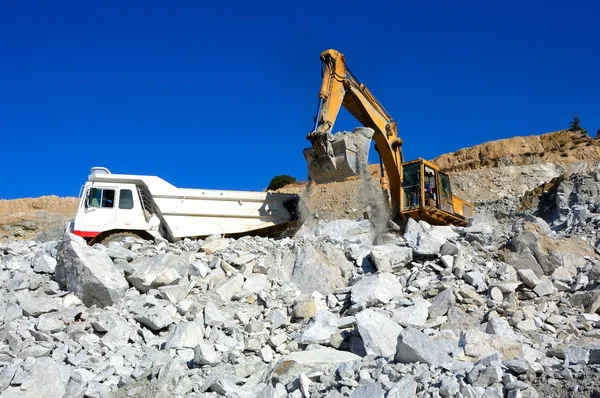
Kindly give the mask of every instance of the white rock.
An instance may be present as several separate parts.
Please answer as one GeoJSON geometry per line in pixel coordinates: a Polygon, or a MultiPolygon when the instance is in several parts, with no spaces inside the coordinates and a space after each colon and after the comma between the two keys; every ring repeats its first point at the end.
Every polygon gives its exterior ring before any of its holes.
{"type": "Polygon", "coordinates": [[[301,372],[308,374],[314,371],[318,371],[323,372],[334,367],[337,363],[357,361],[361,359],[359,356],[345,351],[339,351],[335,349],[327,347],[328,348],[321,348],[305,351],[296,351],[282,357],[276,363],[271,376],[284,385],[297,378],[301,372]]]}
{"type": "Polygon", "coordinates": [[[208,342],[202,340],[194,349],[194,362],[200,365],[208,365],[213,366],[218,364],[221,360],[221,354],[215,350],[214,346],[208,342]]]}
{"type": "Polygon", "coordinates": [[[187,284],[187,263],[179,256],[169,253],[156,255],[152,257],[138,258],[130,264],[135,271],[126,278],[136,289],[143,293],[147,292],[151,289],[169,285],[181,284],[187,284]]]}
{"type": "Polygon", "coordinates": [[[169,333],[166,339],[165,349],[178,348],[194,348],[202,341],[204,332],[203,327],[195,322],[184,322],[177,324],[170,328],[169,333]]]}
{"type": "Polygon", "coordinates": [[[89,307],[95,305],[102,307],[115,305],[120,302],[129,286],[127,282],[106,253],[92,249],[86,245],[82,245],[77,239],[72,239],[73,235],[68,234],[58,246],[58,260],[55,271],[56,280],[62,288],[74,293],[89,307]]]}
{"type": "Polygon", "coordinates": [[[42,250],[39,250],[34,256],[32,263],[34,272],[41,273],[54,273],[57,264],[57,260],[52,257],[48,255],[42,250]]]}
{"type": "Polygon", "coordinates": [[[406,328],[401,333],[398,342],[395,360],[401,363],[409,363],[420,362],[436,366],[448,365],[451,361],[451,357],[440,349],[437,345],[432,343],[431,339],[423,333],[413,328],[406,328]]]}
{"type": "Polygon", "coordinates": [[[64,380],[60,365],[50,358],[46,357],[42,357],[37,359],[24,383],[20,386],[24,393],[23,397],[30,398],[37,398],[41,397],[48,398],[61,398],[64,394],[66,390],[66,380],[64,380]]]}
{"type": "Polygon", "coordinates": [[[395,355],[396,351],[398,336],[402,330],[402,327],[390,319],[389,316],[371,309],[367,309],[360,312],[355,315],[357,324],[357,328],[364,344],[365,350],[368,355],[373,355],[382,357],[391,358],[395,355]]]}
{"type": "Polygon", "coordinates": [[[243,276],[239,274],[229,279],[217,287],[215,291],[220,298],[225,302],[229,302],[235,294],[242,290],[244,282],[243,276]]]}
{"type": "Polygon", "coordinates": [[[220,239],[214,240],[204,244],[201,248],[202,251],[208,254],[213,254],[220,251],[223,251],[229,247],[230,243],[229,239],[225,238],[220,239]]]}
{"type": "Polygon", "coordinates": [[[299,333],[296,339],[299,342],[303,344],[322,344],[329,343],[333,334],[339,329],[337,327],[339,318],[333,314],[327,311],[319,311],[314,316],[305,329],[299,333]]]}
{"type": "Polygon", "coordinates": [[[353,302],[363,304],[368,306],[373,305],[385,304],[392,300],[392,298],[402,295],[402,288],[397,278],[393,275],[389,273],[381,273],[365,277],[352,286],[351,293],[351,298],[353,302]]]}
{"type": "Polygon", "coordinates": [[[402,325],[423,326],[427,321],[429,314],[429,309],[431,305],[428,301],[420,297],[413,299],[413,305],[411,306],[398,308],[393,311],[393,320],[402,325]]]}
{"type": "Polygon", "coordinates": [[[517,271],[520,278],[526,286],[532,289],[537,285],[541,282],[540,281],[536,274],[535,274],[533,270],[529,269],[521,269],[517,271]]]}
{"type": "Polygon", "coordinates": [[[212,301],[208,301],[205,306],[204,311],[204,321],[205,325],[209,326],[220,327],[227,321],[227,318],[212,301]]]}
{"type": "Polygon", "coordinates": [[[551,281],[547,279],[537,284],[533,289],[534,292],[540,297],[552,294],[557,291],[556,290],[556,289],[551,281]]]}
{"type": "Polygon", "coordinates": [[[380,245],[372,247],[370,254],[371,261],[378,271],[383,272],[393,272],[399,270],[412,261],[412,249],[395,245],[380,245]]]}
{"type": "Polygon", "coordinates": [[[269,281],[267,275],[261,274],[250,274],[246,279],[243,285],[243,289],[251,292],[256,294],[268,288],[269,286],[269,281]]]}

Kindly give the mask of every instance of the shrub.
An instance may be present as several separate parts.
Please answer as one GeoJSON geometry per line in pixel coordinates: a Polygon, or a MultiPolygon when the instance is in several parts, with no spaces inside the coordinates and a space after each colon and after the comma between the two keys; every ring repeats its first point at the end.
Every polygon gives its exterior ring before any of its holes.
{"type": "Polygon", "coordinates": [[[296,178],[289,175],[278,175],[274,177],[273,177],[270,182],[267,188],[267,190],[276,190],[281,188],[288,184],[295,183],[297,182],[296,178]]]}
{"type": "Polygon", "coordinates": [[[580,131],[586,133],[588,132],[583,128],[581,127],[579,115],[578,114],[574,114],[573,116],[573,120],[570,122],[570,126],[569,130],[572,131],[580,131]]]}

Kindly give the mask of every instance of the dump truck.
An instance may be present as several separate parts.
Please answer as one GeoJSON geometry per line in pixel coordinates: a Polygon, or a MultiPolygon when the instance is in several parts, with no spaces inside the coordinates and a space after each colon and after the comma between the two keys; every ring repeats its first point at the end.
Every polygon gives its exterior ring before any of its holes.
{"type": "Polygon", "coordinates": [[[402,140],[398,135],[397,125],[390,115],[367,87],[356,78],[347,66],[345,56],[336,50],[330,49],[321,53],[322,69],[323,73],[319,95],[319,103],[314,128],[306,137],[311,143],[311,147],[304,150],[304,156],[308,165],[308,172],[310,179],[317,183],[340,181],[349,177],[366,173],[371,142],[375,141],[375,150],[379,153],[381,174],[380,183],[390,205],[391,215],[395,220],[405,220],[411,218],[439,225],[450,224],[464,226],[473,215],[473,205],[465,200],[453,194],[449,175],[443,172],[433,163],[421,158],[405,162],[402,151],[402,140]],[[355,129],[353,133],[330,133],[342,105],[366,128],[355,129]]]}
{"type": "Polygon", "coordinates": [[[217,234],[234,237],[249,235],[280,237],[292,235],[301,225],[302,202],[298,195],[267,192],[256,192],[178,188],[156,176],[113,174],[105,167],[93,167],[86,183],[81,187],[75,220],[67,225],[68,231],[85,239],[91,244],[118,241],[130,236],[151,239],[162,237],[172,242],[185,238],[200,238],[217,234]]]}

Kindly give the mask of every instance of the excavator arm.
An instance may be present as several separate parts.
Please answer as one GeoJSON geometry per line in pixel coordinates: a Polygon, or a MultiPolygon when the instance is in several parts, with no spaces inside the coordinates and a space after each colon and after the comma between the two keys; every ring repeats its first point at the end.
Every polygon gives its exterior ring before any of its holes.
{"type": "Polygon", "coordinates": [[[309,174],[316,183],[335,181],[357,174],[366,169],[371,138],[374,142],[388,175],[390,199],[394,213],[399,208],[400,198],[400,173],[403,160],[402,141],[398,136],[396,124],[366,86],[358,81],[347,67],[344,55],[337,51],[330,49],[321,53],[321,58],[324,68],[321,88],[319,92],[319,105],[314,130],[308,134],[307,138],[313,146],[305,150],[304,154],[309,166],[309,174]],[[372,137],[354,133],[340,137],[334,137],[331,132],[342,105],[364,126],[374,130],[372,137]]]}

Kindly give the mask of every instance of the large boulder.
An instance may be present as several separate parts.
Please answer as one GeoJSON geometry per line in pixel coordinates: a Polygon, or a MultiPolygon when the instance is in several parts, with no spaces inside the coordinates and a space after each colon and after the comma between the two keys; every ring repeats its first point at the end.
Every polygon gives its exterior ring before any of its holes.
{"type": "Polygon", "coordinates": [[[331,243],[324,241],[313,241],[306,239],[302,239],[298,241],[296,248],[296,257],[291,274],[291,281],[296,284],[302,293],[311,293],[317,291],[324,295],[332,293],[334,289],[347,286],[349,278],[351,277],[354,266],[352,262],[348,260],[344,251],[331,243]]]}
{"type": "Polygon", "coordinates": [[[370,259],[379,272],[393,272],[401,269],[412,261],[413,257],[413,251],[411,248],[394,245],[380,245],[372,247],[370,254],[370,259]]]}
{"type": "Polygon", "coordinates": [[[389,273],[377,273],[379,274],[370,275],[365,277],[353,285],[351,289],[351,299],[353,303],[369,306],[386,304],[392,300],[395,296],[402,296],[402,287],[396,277],[389,273]]]}
{"type": "Polygon", "coordinates": [[[126,278],[136,289],[143,293],[145,293],[154,288],[182,283],[187,284],[187,264],[181,257],[171,253],[167,253],[151,257],[142,258],[138,259],[131,263],[131,266],[135,271],[126,278]]]}
{"type": "Polygon", "coordinates": [[[396,352],[396,349],[398,336],[402,330],[402,327],[391,319],[388,315],[371,309],[367,309],[356,314],[357,328],[362,339],[367,354],[379,357],[393,358],[396,352]]]}
{"type": "Polygon", "coordinates": [[[406,328],[399,334],[395,360],[399,363],[412,363],[419,362],[438,367],[447,365],[452,361],[451,357],[446,353],[425,334],[413,328],[406,328]]]}
{"type": "Polygon", "coordinates": [[[114,306],[120,302],[129,286],[126,280],[106,253],[89,247],[84,240],[68,233],[58,245],[58,255],[55,276],[56,280],[63,289],[75,293],[87,307],[95,305],[99,307],[114,306]]]}
{"type": "Polygon", "coordinates": [[[21,386],[24,393],[23,397],[28,398],[36,398],[40,397],[51,398],[61,398],[65,394],[67,381],[65,376],[65,371],[52,359],[48,357],[43,357],[36,360],[27,377],[21,386]]]}

